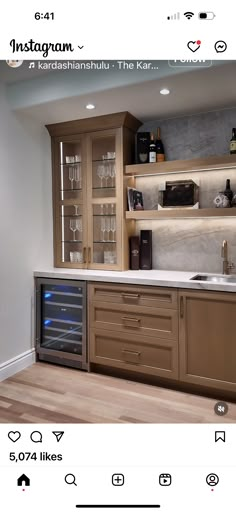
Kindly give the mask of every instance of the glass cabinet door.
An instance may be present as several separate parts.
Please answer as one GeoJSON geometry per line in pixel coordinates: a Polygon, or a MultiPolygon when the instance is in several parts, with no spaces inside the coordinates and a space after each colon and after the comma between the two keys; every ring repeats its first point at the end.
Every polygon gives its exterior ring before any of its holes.
{"type": "Polygon", "coordinates": [[[120,261],[121,231],[120,218],[120,205],[118,202],[118,192],[121,191],[121,180],[123,171],[120,153],[119,138],[119,130],[109,130],[89,135],[89,149],[88,153],[89,175],[89,188],[88,193],[91,206],[89,220],[89,240],[88,244],[89,248],[89,264],[90,268],[100,268],[113,269],[119,265],[120,261]]]}
{"type": "Polygon", "coordinates": [[[60,192],[59,203],[59,219],[60,233],[58,237],[60,241],[60,246],[58,250],[60,254],[60,261],[71,266],[84,266],[85,258],[84,249],[85,245],[84,240],[86,237],[86,229],[85,220],[83,212],[84,204],[84,175],[83,150],[81,139],[74,141],[60,142],[59,169],[60,169],[59,184],[58,188],[60,192]]]}

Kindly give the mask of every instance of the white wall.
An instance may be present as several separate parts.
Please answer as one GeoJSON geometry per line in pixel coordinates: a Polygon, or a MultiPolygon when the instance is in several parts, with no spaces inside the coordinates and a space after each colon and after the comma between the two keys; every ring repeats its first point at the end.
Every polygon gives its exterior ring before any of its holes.
{"type": "Polygon", "coordinates": [[[52,265],[52,218],[50,157],[50,138],[45,128],[38,126],[33,122],[12,113],[7,103],[4,85],[0,84],[0,367],[6,362],[31,349],[33,345],[32,306],[33,290],[33,270],[42,265],[52,265]]]}

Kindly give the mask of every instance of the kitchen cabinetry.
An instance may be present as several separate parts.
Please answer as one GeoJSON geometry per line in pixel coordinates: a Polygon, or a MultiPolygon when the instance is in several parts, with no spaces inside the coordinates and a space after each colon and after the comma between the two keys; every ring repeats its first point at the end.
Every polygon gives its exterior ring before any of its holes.
{"type": "Polygon", "coordinates": [[[89,284],[89,330],[90,362],[152,375],[163,376],[172,379],[178,379],[178,326],[177,291],[164,288],[106,284],[94,284],[89,284]]]}
{"type": "Polygon", "coordinates": [[[203,291],[193,291],[179,290],[180,308],[180,380],[184,382],[227,391],[236,391],[236,298],[235,294],[203,291]]]}
{"type": "Polygon", "coordinates": [[[134,135],[141,123],[127,112],[122,113],[56,124],[46,126],[52,139],[53,195],[54,227],[54,263],[56,267],[63,267],[117,270],[127,269],[129,265],[128,236],[133,233],[131,224],[127,229],[124,213],[127,205],[126,193],[127,179],[124,179],[124,165],[132,162],[134,151],[134,135]]]}

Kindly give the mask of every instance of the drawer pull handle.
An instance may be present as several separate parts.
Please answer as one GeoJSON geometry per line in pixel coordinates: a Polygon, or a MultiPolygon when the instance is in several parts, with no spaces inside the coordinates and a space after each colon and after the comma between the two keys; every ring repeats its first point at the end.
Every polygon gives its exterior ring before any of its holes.
{"type": "Polygon", "coordinates": [[[128,350],[124,349],[123,348],[122,353],[129,355],[127,354],[129,354],[137,356],[137,357],[141,355],[141,352],[128,350]]]}
{"type": "Polygon", "coordinates": [[[180,298],[180,318],[183,318],[184,316],[184,299],[182,295],[180,298]]]}
{"type": "Polygon", "coordinates": [[[139,324],[141,320],[136,318],[128,317],[122,317],[122,321],[125,323],[128,322],[135,323],[136,326],[139,327],[139,324]]]}
{"type": "Polygon", "coordinates": [[[141,296],[138,294],[131,294],[123,293],[121,294],[124,299],[137,299],[141,296]]]}

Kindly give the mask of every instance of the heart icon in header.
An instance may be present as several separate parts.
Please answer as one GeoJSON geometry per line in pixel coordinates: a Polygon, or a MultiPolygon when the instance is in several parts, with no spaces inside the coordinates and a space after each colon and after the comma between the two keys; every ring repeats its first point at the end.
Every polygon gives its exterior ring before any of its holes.
{"type": "Polygon", "coordinates": [[[188,48],[193,52],[195,52],[200,48],[201,42],[202,41],[198,40],[196,41],[189,41],[187,45],[188,48]]]}

